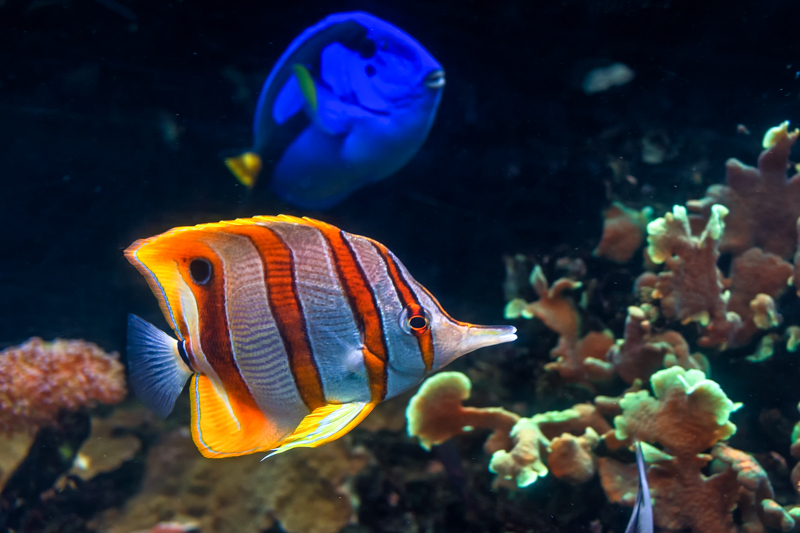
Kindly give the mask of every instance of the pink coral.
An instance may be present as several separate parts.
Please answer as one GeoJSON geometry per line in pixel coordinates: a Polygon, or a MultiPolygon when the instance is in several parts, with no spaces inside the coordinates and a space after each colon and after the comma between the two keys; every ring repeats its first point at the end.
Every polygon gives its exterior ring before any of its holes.
{"type": "Polygon", "coordinates": [[[690,210],[699,214],[699,221],[710,219],[713,204],[725,205],[730,212],[730,222],[720,244],[720,250],[738,255],[755,246],[784,258],[790,257],[795,248],[797,239],[796,222],[800,214],[800,173],[787,179],[788,160],[792,146],[800,134],[798,130],[788,132],[788,121],[768,131],[763,142],[765,150],[759,155],[757,168],[746,165],[735,159],[730,159],[726,164],[726,185],[713,185],[708,189],[705,198],[687,203],[690,210]]]}
{"type": "Polygon", "coordinates": [[[31,432],[54,421],[60,409],[73,410],[83,406],[93,406],[99,403],[114,404],[120,402],[126,395],[124,370],[116,352],[108,354],[95,344],[81,340],[69,340],[57,339],[51,342],[46,342],[39,338],[33,338],[20,345],[0,352],[0,421],[0,434],[9,435],[18,432],[31,432]]]}

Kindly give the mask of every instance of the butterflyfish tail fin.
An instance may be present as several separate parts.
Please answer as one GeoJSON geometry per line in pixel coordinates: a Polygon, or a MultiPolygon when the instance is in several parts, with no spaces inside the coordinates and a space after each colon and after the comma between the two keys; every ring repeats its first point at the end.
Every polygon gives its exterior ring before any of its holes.
{"type": "Polygon", "coordinates": [[[375,403],[359,402],[354,402],[339,405],[329,404],[318,408],[306,416],[294,432],[287,437],[281,440],[280,445],[274,448],[264,459],[297,447],[316,447],[337,439],[346,434],[362,421],[375,407],[375,403]]]}
{"type": "Polygon", "coordinates": [[[127,355],[131,386],[138,398],[150,409],[163,418],[170,414],[179,395],[192,372],[181,357],[178,341],[174,339],[148,322],[135,315],[129,314],[128,321],[127,355]]]}
{"type": "Polygon", "coordinates": [[[639,479],[637,495],[632,514],[626,529],[626,533],[653,533],[654,529],[654,525],[652,507],[649,488],[646,475],[646,470],[641,442],[637,439],[635,442],[635,448],[637,467],[639,479]]]}
{"type": "Polygon", "coordinates": [[[307,68],[301,64],[293,64],[292,69],[302,94],[308,105],[312,114],[316,114],[318,106],[318,101],[316,87],[314,80],[307,68]]]}
{"type": "Polygon", "coordinates": [[[228,168],[234,175],[238,181],[249,189],[253,188],[260,173],[262,168],[262,162],[261,158],[257,153],[248,151],[238,156],[226,158],[225,163],[228,168]]]}

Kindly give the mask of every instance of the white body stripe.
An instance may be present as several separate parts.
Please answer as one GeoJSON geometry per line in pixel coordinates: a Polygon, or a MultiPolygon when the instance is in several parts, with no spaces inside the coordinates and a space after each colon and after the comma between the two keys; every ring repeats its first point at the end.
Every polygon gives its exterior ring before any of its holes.
{"type": "Polygon", "coordinates": [[[218,255],[224,267],[226,310],[233,357],[242,377],[262,412],[275,423],[282,433],[279,438],[292,431],[309,412],[302,400],[291,372],[283,342],[269,308],[262,261],[257,249],[247,237],[226,234],[207,239],[208,244],[218,255]]]}
{"type": "Polygon", "coordinates": [[[328,249],[328,244],[317,228],[288,224],[270,224],[271,228],[281,236],[294,253],[295,281],[305,317],[309,339],[323,386],[325,400],[331,403],[369,402],[370,393],[361,355],[361,339],[351,308],[342,288],[328,249]],[[353,355],[357,355],[360,365],[353,365],[353,355]]]}
{"type": "Polygon", "coordinates": [[[390,277],[383,259],[368,240],[349,234],[345,234],[353,249],[366,275],[378,302],[378,309],[382,317],[384,337],[388,348],[387,387],[387,399],[395,396],[417,385],[424,376],[425,367],[416,337],[405,333],[400,327],[400,317],[403,310],[394,285],[390,277]]]}

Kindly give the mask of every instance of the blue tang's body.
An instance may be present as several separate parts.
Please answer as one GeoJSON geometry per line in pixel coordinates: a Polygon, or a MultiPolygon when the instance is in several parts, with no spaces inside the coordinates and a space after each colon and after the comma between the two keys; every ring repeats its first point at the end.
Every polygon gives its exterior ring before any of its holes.
{"type": "Polygon", "coordinates": [[[365,12],[333,14],[305,31],[292,42],[273,68],[263,87],[254,119],[255,143],[250,152],[226,161],[241,183],[252,187],[264,161],[272,164],[272,189],[285,201],[304,208],[321,209],[331,207],[362,186],[389,176],[404,166],[422,145],[434,120],[445,82],[443,68],[418,42],[394,26],[365,12]]]}

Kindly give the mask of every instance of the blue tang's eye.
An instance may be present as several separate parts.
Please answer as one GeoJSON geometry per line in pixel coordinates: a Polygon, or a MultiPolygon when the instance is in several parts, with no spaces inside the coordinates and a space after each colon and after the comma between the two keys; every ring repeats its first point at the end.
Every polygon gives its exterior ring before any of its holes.
{"type": "Polygon", "coordinates": [[[374,66],[370,64],[367,64],[365,68],[365,73],[370,77],[374,76],[376,74],[376,70],[374,66]]]}

